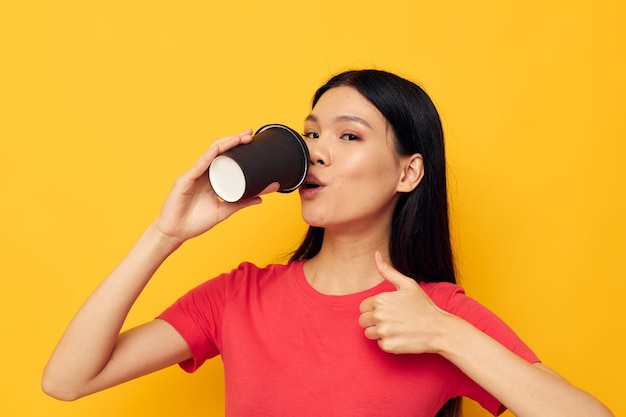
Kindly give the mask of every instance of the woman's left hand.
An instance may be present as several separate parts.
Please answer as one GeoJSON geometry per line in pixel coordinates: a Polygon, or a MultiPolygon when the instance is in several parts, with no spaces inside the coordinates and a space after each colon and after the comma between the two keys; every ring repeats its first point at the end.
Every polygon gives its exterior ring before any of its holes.
{"type": "Polygon", "coordinates": [[[359,323],[365,330],[365,336],[372,340],[377,340],[381,349],[390,353],[435,353],[439,351],[437,347],[442,331],[442,319],[450,315],[435,304],[422,289],[416,281],[400,273],[383,260],[379,252],[375,255],[377,268],[382,277],[390,282],[396,287],[396,291],[381,293],[366,299],[361,303],[359,323]]]}

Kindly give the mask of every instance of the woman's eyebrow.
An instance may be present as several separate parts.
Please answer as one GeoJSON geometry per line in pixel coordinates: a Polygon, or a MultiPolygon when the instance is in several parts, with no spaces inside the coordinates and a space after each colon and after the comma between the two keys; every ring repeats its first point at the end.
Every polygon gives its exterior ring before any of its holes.
{"type": "MultiPolygon", "coordinates": [[[[353,115],[342,115],[335,117],[334,122],[340,122],[349,121],[358,123],[363,125],[371,129],[372,129],[371,125],[364,119],[360,117],[353,115]]],[[[304,120],[316,123],[318,122],[318,118],[313,114],[309,114],[304,120]]]]}

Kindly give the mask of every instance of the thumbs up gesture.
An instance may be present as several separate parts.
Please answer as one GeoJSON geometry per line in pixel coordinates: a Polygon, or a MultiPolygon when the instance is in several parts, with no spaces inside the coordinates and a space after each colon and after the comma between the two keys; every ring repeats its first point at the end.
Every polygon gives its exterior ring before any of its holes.
{"type": "Polygon", "coordinates": [[[379,252],[376,252],[375,258],[377,268],[382,277],[394,285],[397,289],[391,292],[381,293],[366,299],[361,303],[359,323],[365,330],[365,335],[368,339],[377,340],[381,349],[390,353],[438,353],[438,342],[444,333],[445,319],[451,315],[437,307],[416,281],[400,273],[383,260],[379,252]]]}

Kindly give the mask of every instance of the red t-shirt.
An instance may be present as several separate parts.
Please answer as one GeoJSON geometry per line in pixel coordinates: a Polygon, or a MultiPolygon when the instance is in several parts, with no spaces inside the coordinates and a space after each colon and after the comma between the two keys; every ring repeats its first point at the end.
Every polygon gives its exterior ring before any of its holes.
{"type": "MultiPolygon", "coordinates": [[[[381,350],[376,342],[366,338],[358,322],[360,314],[359,305],[365,299],[378,293],[396,290],[387,280],[364,292],[339,296],[321,294],[310,286],[304,275],[301,260],[285,265],[271,265],[261,269],[246,262],[230,273],[221,275],[200,285],[185,295],[158,317],[173,325],[189,345],[193,358],[179,365],[188,372],[194,372],[205,360],[220,354],[224,364],[227,417],[333,416],[354,417],[432,417],[448,399],[459,396],[471,397],[494,415],[504,410],[500,402],[475,383],[447,360],[437,354],[401,355],[387,353],[381,350]]],[[[538,362],[537,358],[506,324],[474,300],[466,296],[459,286],[447,282],[420,285],[439,307],[468,321],[529,362],[538,362]]]]}

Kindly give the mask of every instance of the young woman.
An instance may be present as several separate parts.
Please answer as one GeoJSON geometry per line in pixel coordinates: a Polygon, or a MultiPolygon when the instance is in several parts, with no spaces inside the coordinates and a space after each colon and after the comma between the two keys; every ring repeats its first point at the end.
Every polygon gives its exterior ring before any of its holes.
{"type": "MultiPolygon", "coordinates": [[[[87,300],[68,327],[48,363],[42,380],[45,393],[69,401],[177,363],[190,372],[218,353],[224,362],[227,416],[458,416],[458,397],[466,396],[475,399],[496,416],[507,407],[517,416],[612,416],[606,407],[547,368],[505,324],[456,286],[449,232],[443,134],[437,111],[423,90],[410,81],[380,70],[347,71],[330,79],[314,96],[312,111],[305,120],[304,133],[310,152],[310,172],[300,191],[303,218],[311,228],[288,264],[259,267],[246,263],[191,290],[153,321],[119,335],[119,331],[132,305],[159,265],[185,241],[205,232],[240,209],[261,202],[260,196],[233,204],[219,200],[208,183],[206,171],[213,158],[228,149],[251,140],[250,131],[216,141],[188,172],[178,178],[159,215],[124,259],[87,300]]],[[[275,191],[276,183],[264,191],[275,191]]]]}

